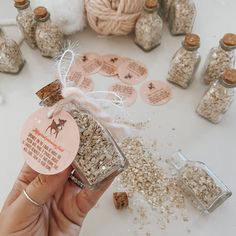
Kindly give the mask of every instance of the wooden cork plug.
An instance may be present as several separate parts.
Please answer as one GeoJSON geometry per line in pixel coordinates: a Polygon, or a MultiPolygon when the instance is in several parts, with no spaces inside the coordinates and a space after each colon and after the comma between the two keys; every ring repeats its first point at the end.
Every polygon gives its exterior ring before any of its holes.
{"type": "Polygon", "coordinates": [[[229,34],[225,34],[223,38],[223,41],[225,45],[230,46],[236,46],[236,34],[228,33],[229,34]]]}
{"type": "Polygon", "coordinates": [[[38,7],[34,9],[35,19],[42,19],[47,17],[48,16],[48,12],[46,8],[41,6],[39,7],[38,7]]]}
{"type": "Polygon", "coordinates": [[[116,209],[120,210],[121,209],[127,208],[129,204],[128,197],[127,193],[125,192],[116,192],[114,193],[113,194],[113,201],[116,209]]]}
{"type": "Polygon", "coordinates": [[[194,34],[187,34],[185,37],[184,43],[189,46],[192,47],[196,47],[200,46],[200,37],[198,35],[194,34]]]}
{"type": "Polygon", "coordinates": [[[236,85],[236,69],[226,69],[224,73],[224,78],[223,76],[225,83],[233,85],[236,85]]]}
{"type": "Polygon", "coordinates": [[[24,8],[29,6],[30,2],[27,0],[15,0],[15,7],[18,8],[24,8]]]}
{"type": "Polygon", "coordinates": [[[159,5],[158,0],[146,0],[145,3],[145,7],[148,8],[152,8],[150,9],[154,8],[157,8],[159,5]]]}

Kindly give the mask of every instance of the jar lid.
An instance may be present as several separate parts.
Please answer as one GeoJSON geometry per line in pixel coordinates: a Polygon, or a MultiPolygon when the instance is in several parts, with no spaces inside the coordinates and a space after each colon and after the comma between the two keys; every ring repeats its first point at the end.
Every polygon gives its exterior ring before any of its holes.
{"type": "Polygon", "coordinates": [[[154,9],[152,8],[156,8],[160,5],[159,4],[158,0],[146,0],[145,3],[145,7],[147,8],[154,9]]]}
{"type": "Polygon", "coordinates": [[[34,9],[35,19],[37,20],[41,20],[48,19],[49,14],[46,8],[42,6],[38,7],[34,9]]]}
{"type": "Polygon", "coordinates": [[[15,7],[20,9],[24,9],[28,7],[30,4],[29,0],[15,0],[15,7]]]}
{"type": "Polygon", "coordinates": [[[223,79],[226,84],[232,85],[236,85],[236,69],[226,69],[224,73],[223,79]]]}
{"type": "Polygon", "coordinates": [[[225,34],[223,38],[223,43],[228,46],[236,46],[236,34],[228,33],[229,34],[225,34]]]}
{"type": "Polygon", "coordinates": [[[198,35],[194,34],[187,34],[185,37],[184,42],[185,44],[191,47],[199,47],[200,45],[200,37],[198,35]]]}

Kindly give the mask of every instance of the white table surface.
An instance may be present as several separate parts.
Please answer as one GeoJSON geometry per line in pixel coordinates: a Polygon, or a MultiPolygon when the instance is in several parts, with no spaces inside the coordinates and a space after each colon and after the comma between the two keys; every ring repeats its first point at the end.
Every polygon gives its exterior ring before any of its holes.
{"type": "MultiPolygon", "coordinates": [[[[81,236],[97,236],[144,235],[149,232],[153,235],[167,236],[171,235],[182,236],[186,235],[199,236],[236,236],[236,230],[236,184],[236,162],[235,151],[236,129],[236,101],[232,106],[222,123],[218,125],[213,125],[196,115],[195,108],[207,87],[200,83],[200,73],[203,63],[210,48],[217,45],[223,34],[229,32],[236,32],[236,0],[197,0],[196,2],[198,14],[194,28],[194,32],[201,34],[202,44],[200,51],[202,56],[202,63],[196,79],[188,90],[173,87],[173,99],[169,104],[159,107],[152,107],[145,104],[139,98],[137,103],[129,110],[132,118],[139,121],[150,118],[152,129],[148,130],[146,137],[157,140],[160,153],[169,154],[180,147],[191,160],[200,160],[208,164],[214,171],[233,191],[233,196],[222,206],[209,216],[205,217],[201,216],[195,211],[190,212],[191,219],[187,224],[183,222],[173,222],[163,232],[156,223],[145,225],[143,230],[138,230],[139,225],[134,225],[132,220],[134,216],[127,212],[118,212],[114,209],[111,198],[112,188],[107,192],[101,200],[98,208],[91,212],[85,222],[81,236]],[[191,234],[186,230],[191,229],[191,234]]],[[[40,56],[39,52],[32,50],[23,42],[22,50],[27,62],[22,72],[17,76],[0,74],[0,93],[4,96],[6,103],[0,106],[0,144],[1,148],[0,169],[0,205],[1,207],[24,161],[20,150],[19,137],[22,125],[29,114],[38,108],[38,100],[34,94],[39,88],[51,81],[54,70],[53,62],[40,56]]],[[[73,40],[80,40],[80,52],[97,52],[102,54],[113,53],[138,59],[147,65],[149,72],[149,79],[165,80],[170,60],[175,51],[179,48],[182,37],[172,37],[165,28],[162,45],[150,53],[144,53],[132,42],[132,36],[124,37],[116,37],[107,39],[99,38],[92,30],[87,30],[72,37],[73,40]]],[[[0,19],[14,18],[17,12],[12,5],[12,1],[0,0],[0,19]]],[[[97,76],[96,81],[97,89],[106,89],[114,80],[97,76]]],[[[10,36],[16,39],[18,34],[15,28],[7,30],[10,36]]]]}

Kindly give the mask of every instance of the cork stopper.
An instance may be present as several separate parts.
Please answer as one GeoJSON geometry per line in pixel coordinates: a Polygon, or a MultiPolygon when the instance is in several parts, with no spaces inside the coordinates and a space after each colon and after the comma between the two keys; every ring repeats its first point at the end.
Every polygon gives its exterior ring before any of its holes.
{"type": "Polygon", "coordinates": [[[184,42],[185,44],[191,47],[199,47],[200,45],[200,37],[198,35],[194,34],[187,34],[185,37],[184,42]]]}
{"type": "Polygon", "coordinates": [[[230,46],[236,46],[236,34],[228,33],[229,34],[225,34],[223,38],[223,41],[225,45],[230,46]]]}
{"type": "Polygon", "coordinates": [[[128,196],[126,192],[117,192],[113,193],[113,201],[114,205],[117,210],[123,209],[128,207],[129,203],[128,196]]]}
{"type": "Polygon", "coordinates": [[[47,19],[49,15],[49,14],[46,8],[41,6],[39,7],[38,7],[34,9],[35,19],[38,20],[42,20],[46,18],[47,19]]]}
{"type": "Polygon", "coordinates": [[[226,69],[224,73],[223,79],[225,83],[229,84],[230,85],[236,85],[236,69],[226,69]]]}
{"type": "Polygon", "coordinates": [[[146,0],[145,3],[145,7],[149,9],[157,8],[159,5],[158,0],[146,0]]]}
{"type": "Polygon", "coordinates": [[[15,7],[20,9],[24,9],[28,7],[30,4],[29,0],[15,0],[15,7]]]}
{"type": "Polygon", "coordinates": [[[63,99],[63,96],[61,95],[62,85],[59,80],[55,80],[55,81],[47,85],[41,89],[35,94],[42,100],[42,104],[45,106],[51,106],[53,105],[62,99],[63,99]]]}

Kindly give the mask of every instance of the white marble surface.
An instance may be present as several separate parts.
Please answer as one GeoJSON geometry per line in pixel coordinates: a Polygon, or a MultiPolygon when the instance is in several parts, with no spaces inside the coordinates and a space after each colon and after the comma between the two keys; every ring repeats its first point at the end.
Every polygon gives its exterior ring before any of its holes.
{"type": "MultiPolygon", "coordinates": [[[[202,46],[200,50],[203,60],[196,79],[188,90],[184,90],[173,87],[173,100],[167,105],[159,107],[152,107],[145,104],[139,98],[135,106],[130,109],[130,113],[133,118],[139,120],[151,119],[152,128],[146,136],[156,139],[161,153],[171,153],[176,149],[181,148],[187,156],[193,160],[201,160],[208,164],[214,171],[233,191],[233,196],[222,206],[209,216],[205,217],[201,216],[195,211],[190,211],[190,221],[186,223],[180,221],[169,224],[165,231],[161,231],[157,223],[145,225],[143,230],[139,230],[137,225],[132,224],[134,216],[127,212],[117,212],[113,207],[111,198],[112,188],[107,192],[101,200],[99,206],[88,215],[81,236],[103,236],[138,235],[145,236],[147,231],[154,235],[167,236],[172,235],[213,236],[236,236],[236,230],[236,186],[235,182],[236,176],[235,140],[236,134],[236,101],[233,105],[222,123],[216,126],[209,123],[195,114],[195,108],[206,87],[200,83],[200,73],[203,63],[210,48],[217,45],[220,37],[227,32],[236,32],[236,0],[196,0],[198,14],[194,31],[202,36],[202,46]],[[191,233],[186,231],[190,229],[191,233]]],[[[53,62],[40,56],[38,51],[33,51],[24,43],[21,48],[26,59],[27,63],[22,72],[17,76],[0,74],[0,93],[4,96],[5,102],[0,108],[0,139],[1,155],[0,174],[0,205],[1,207],[24,161],[20,151],[19,138],[21,127],[26,117],[38,107],[38,101],[34,93],[42,86],[51,81],[54,69],[53,62]]],[[[133,42],[131,36],[105,39],[99,37],[93,32],[88,30],[72,37],[80,42],[80,52],[92,51],[103,54],[112,53],[139,59],[148,66],[149,74],[149,79],[156,79],[165,80],[170,59],[180,45],[181,37],[171,37],[169,32],[165,29],[162,45],[150,53],[143,53],[133,42]]],[[[11,1],[0,0],[0,19],[15,18],[16,12],[11,1]]],[[[96,76],[95,81],[98,89],[105,89],[115,80],[96,76]]],[[[10,28],[6,30],[15,40],[19,36],[16,29],[10,28]]]]}

